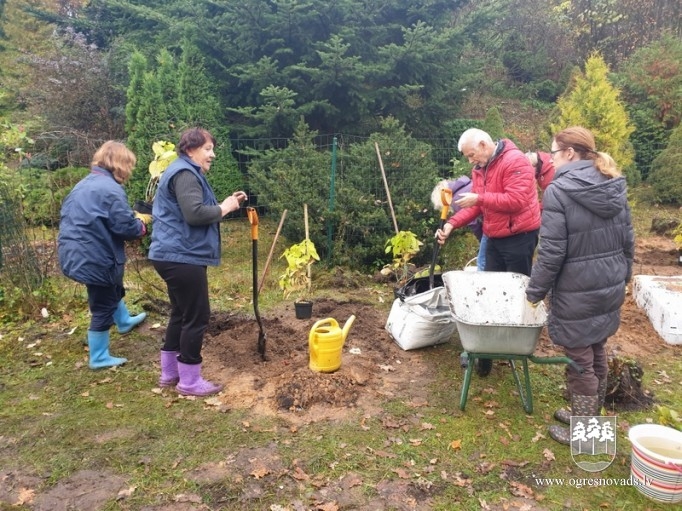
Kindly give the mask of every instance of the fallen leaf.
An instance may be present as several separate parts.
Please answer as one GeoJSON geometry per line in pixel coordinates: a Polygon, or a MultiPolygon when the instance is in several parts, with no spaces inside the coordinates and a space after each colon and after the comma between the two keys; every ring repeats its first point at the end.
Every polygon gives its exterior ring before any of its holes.
{"type": "Polygon", "coordinates": [[[210,397],[204,400],[204,404],[211,406],[222,406],[223,404],[220,398],[213,396],[215,397],[210,397]]]}
{"type": "Polygon", "coordinates": [[[303,471],[300,467],[296,466],[292,475],[293,478],[297,480],[301,480],[306,481],[310,479],[310,476],[303,471]]]}
{"type": "Polygon", "coordinates": [[[555,456],[551,450],[547,448],[546,447],[543,451],[543,455],[547,461],[553,461],[556,459],[555,456]]]}
{"type": "Polygon", "coordinates": [[[422,443],[422,439],[416,438],[414,439],[409,439],[410,444],[413,446],[420,446],[422,443]]]}
{"type": "Polygon", "coordinates": [[[420,427],[421,430],[430,430],[435,429],[435,426],[431,425],[433,424],[423,422],[420,427]]]}
{"type": "Polygon", "coordinates": [[[382,364],[378,364],[378,367],[382,370],[388,372],[395,371],[395,369],[392,365],[382,364]]]}
{"type": "Polygon", "coordinates": [[[135,491],[137,488],[137,486],[131,486],[131,487],[124,489],[120,490],[117,495],[116,500],[121,500],[131,496],[135,491]]]}
{"type": "Polygon", "coordinates": [[[512,488],[511,493],[516,496],[530,499],[534,496],[532,489],[528,486],[518,482],[512,481],[511,480],[510,484],[512,488]]]}
{"type": "Polygon", "coordinates": [[[334,502],[331,502],[322,504],[316,506],[315,509],[319,511],[338,511],[339,509],[338,505],[334,502]]]}
{"type": "Polygon", "coordinates": [[[26,488],[21,488],[18,493],[17,500],[13,505],[16,506],[21,506],[25,504],[29,504],[33,503],[33,500],[35,496],[35,490],[26,488]]]}
{"type": "Polygon", "coordinates": [[[411,477],[409,473],[405,469],[399,468],[395,469],[391,470],[398,475],[401,479],[408,479],[411,477]]]}
{"type": "Polygon", "coordinates": [[[458,450],[461,449],[462,440],[460,439],[456,440],[453,440],[450,444],[450,448],[454,450],[458,450]]]}
{"type": "Polygon", "coordinates": [[[349,489],[358,486],[362,485],[362,479],[356,474],[348,474],[343,478],[342,485],[345,489],[349,489]]]}
{"type": "Polygon", "coordinates": [[[537,431],[535,436],[531,439],[531,442],[535,443],[539,441],[540,439],[544,439],[547,437],[544,435],[539,431],[537,431]]]}
{"type": "Polygon", "coordinates": [[[250,475],[251,475],[256,479],[260,479],[265,476],[271,473],[272,472],[268,469],[264,467],[259,467],[251,472],[250,475]]]}
{"type": "Polygon", "coordinates": [[[493,470],[496,465],[496,463],[485,461],[481,463],[476,467],[476,471],[484,475],[488,474],[489,472],[493,470]]]}

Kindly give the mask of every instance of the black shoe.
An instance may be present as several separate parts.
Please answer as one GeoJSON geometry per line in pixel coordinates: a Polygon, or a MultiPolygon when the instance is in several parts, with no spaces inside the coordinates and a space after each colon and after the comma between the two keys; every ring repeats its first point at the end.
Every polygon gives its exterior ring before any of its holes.
{"type": "Polygon", "coordinates": [[[478,358],[476,364],[475,370],[477,374],[482,377],[485,377],[489,375],[492,369],[493,362],[492,359],[482,358],[478,358]]]}

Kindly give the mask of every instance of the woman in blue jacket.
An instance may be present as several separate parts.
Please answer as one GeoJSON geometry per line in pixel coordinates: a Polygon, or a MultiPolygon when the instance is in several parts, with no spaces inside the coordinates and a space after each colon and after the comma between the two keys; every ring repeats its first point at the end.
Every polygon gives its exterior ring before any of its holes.
{"type": "Polygon", "coordinates": [[[58,255],[62,271],[67,277],[86,285],[91,318],[87,337],[89,349],[89,367],[94,370],[124,364],[126,359],[111,356],[109,352],[110,335],[109,330],[112,324],[116,324],[120,333],[127,333],[144,320],[146,313],[131,317],[123,300],[125,293],[123,285],[124,266],[126,261],[124,242],[144,236],[146,232],[145,222],[136,216],[128,203],[126,194],[122,185],[129,179],[136,162],[136,157],[123,143],[108,140],[94,153],[90,174],[80,181],[67,196],[62,204],[58,241],[58,255]]]}
{"type": "Polygon", "coordinates": [[[191,128],[182,133],[178,146],[179,157],[170,164],[161,177],[153,207],[153,226],[149,256],[157,272],[166,283],[171,307],[171,312],[160,357],[161,369],[160,386],[165,387],[175,385],[178,392],[184,395],[205,396],[222,391],[222,385],[205,380],[201,374],[203,337],[208,325],[210,313],[207,273],[207,266],[217,266],[220,261],[221,246],[220,221],[227,214],[238,209],[247,196],[243,191],[236,191],[219,204],[204,174],[209,171],[214,157],[215,138],[204,128],[191,128]]]}

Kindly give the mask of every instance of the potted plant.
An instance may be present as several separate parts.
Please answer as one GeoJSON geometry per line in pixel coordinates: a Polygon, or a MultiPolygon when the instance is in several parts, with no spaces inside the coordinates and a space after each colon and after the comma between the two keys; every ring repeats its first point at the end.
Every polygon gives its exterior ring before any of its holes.
{"type": "Polygon", "coordinates": [[[299,319],[306,319],[312,317],[312,302],[310,298],[311,283],[310,268],[315,262],[320,260],[314,244],[310,239],[305,239],[299,243],[292,245],[286,249],[280,258],[285,258],[287,262],[287,267],[279,278],[279,285],[283,292],[285,299],[295,293],[296,297],[294,304],[296,311],[296,317],[299,319]]]}
{"type": "Polygon", "coordinates": [[[394,275],[399,286],[406,283],[414,267],[410,262],[413,257],[417,255],[423,243],[417,239],[416,235],[410,231],[399,231],[397,234],[388,240],[385,245],[385,253],[391,253],[393,260],[391,264],[385,265],[381,272],[384,275],[394,275]]]}
{"type": "Polygon", "coordinates": [[[174,143],[160,140],[153,143],[152,148],[155,157],[149,165],[149,171],[150,177],[145,192],[145,196],[144,200],[137,200],[134,205],[133,209],[139,213],[152,214],[152,204],[156,194],[160,177],[171,162],[177,158],[174,143]]]}

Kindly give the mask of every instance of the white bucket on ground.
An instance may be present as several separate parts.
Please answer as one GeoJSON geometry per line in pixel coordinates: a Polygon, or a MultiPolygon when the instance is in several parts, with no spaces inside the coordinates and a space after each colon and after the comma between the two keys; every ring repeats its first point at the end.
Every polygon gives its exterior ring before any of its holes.
{"type": "Polygon", "coordinates": [[[643,424],[631,427],[629,431],[629,439],[632,445],[631,466],[631,474],[633,481],[639,482],[636,486],[641,493],[653,500],[666,503],[677,503],[682,502],[682,432],[669,427],[653,424],[643,424]]]}

